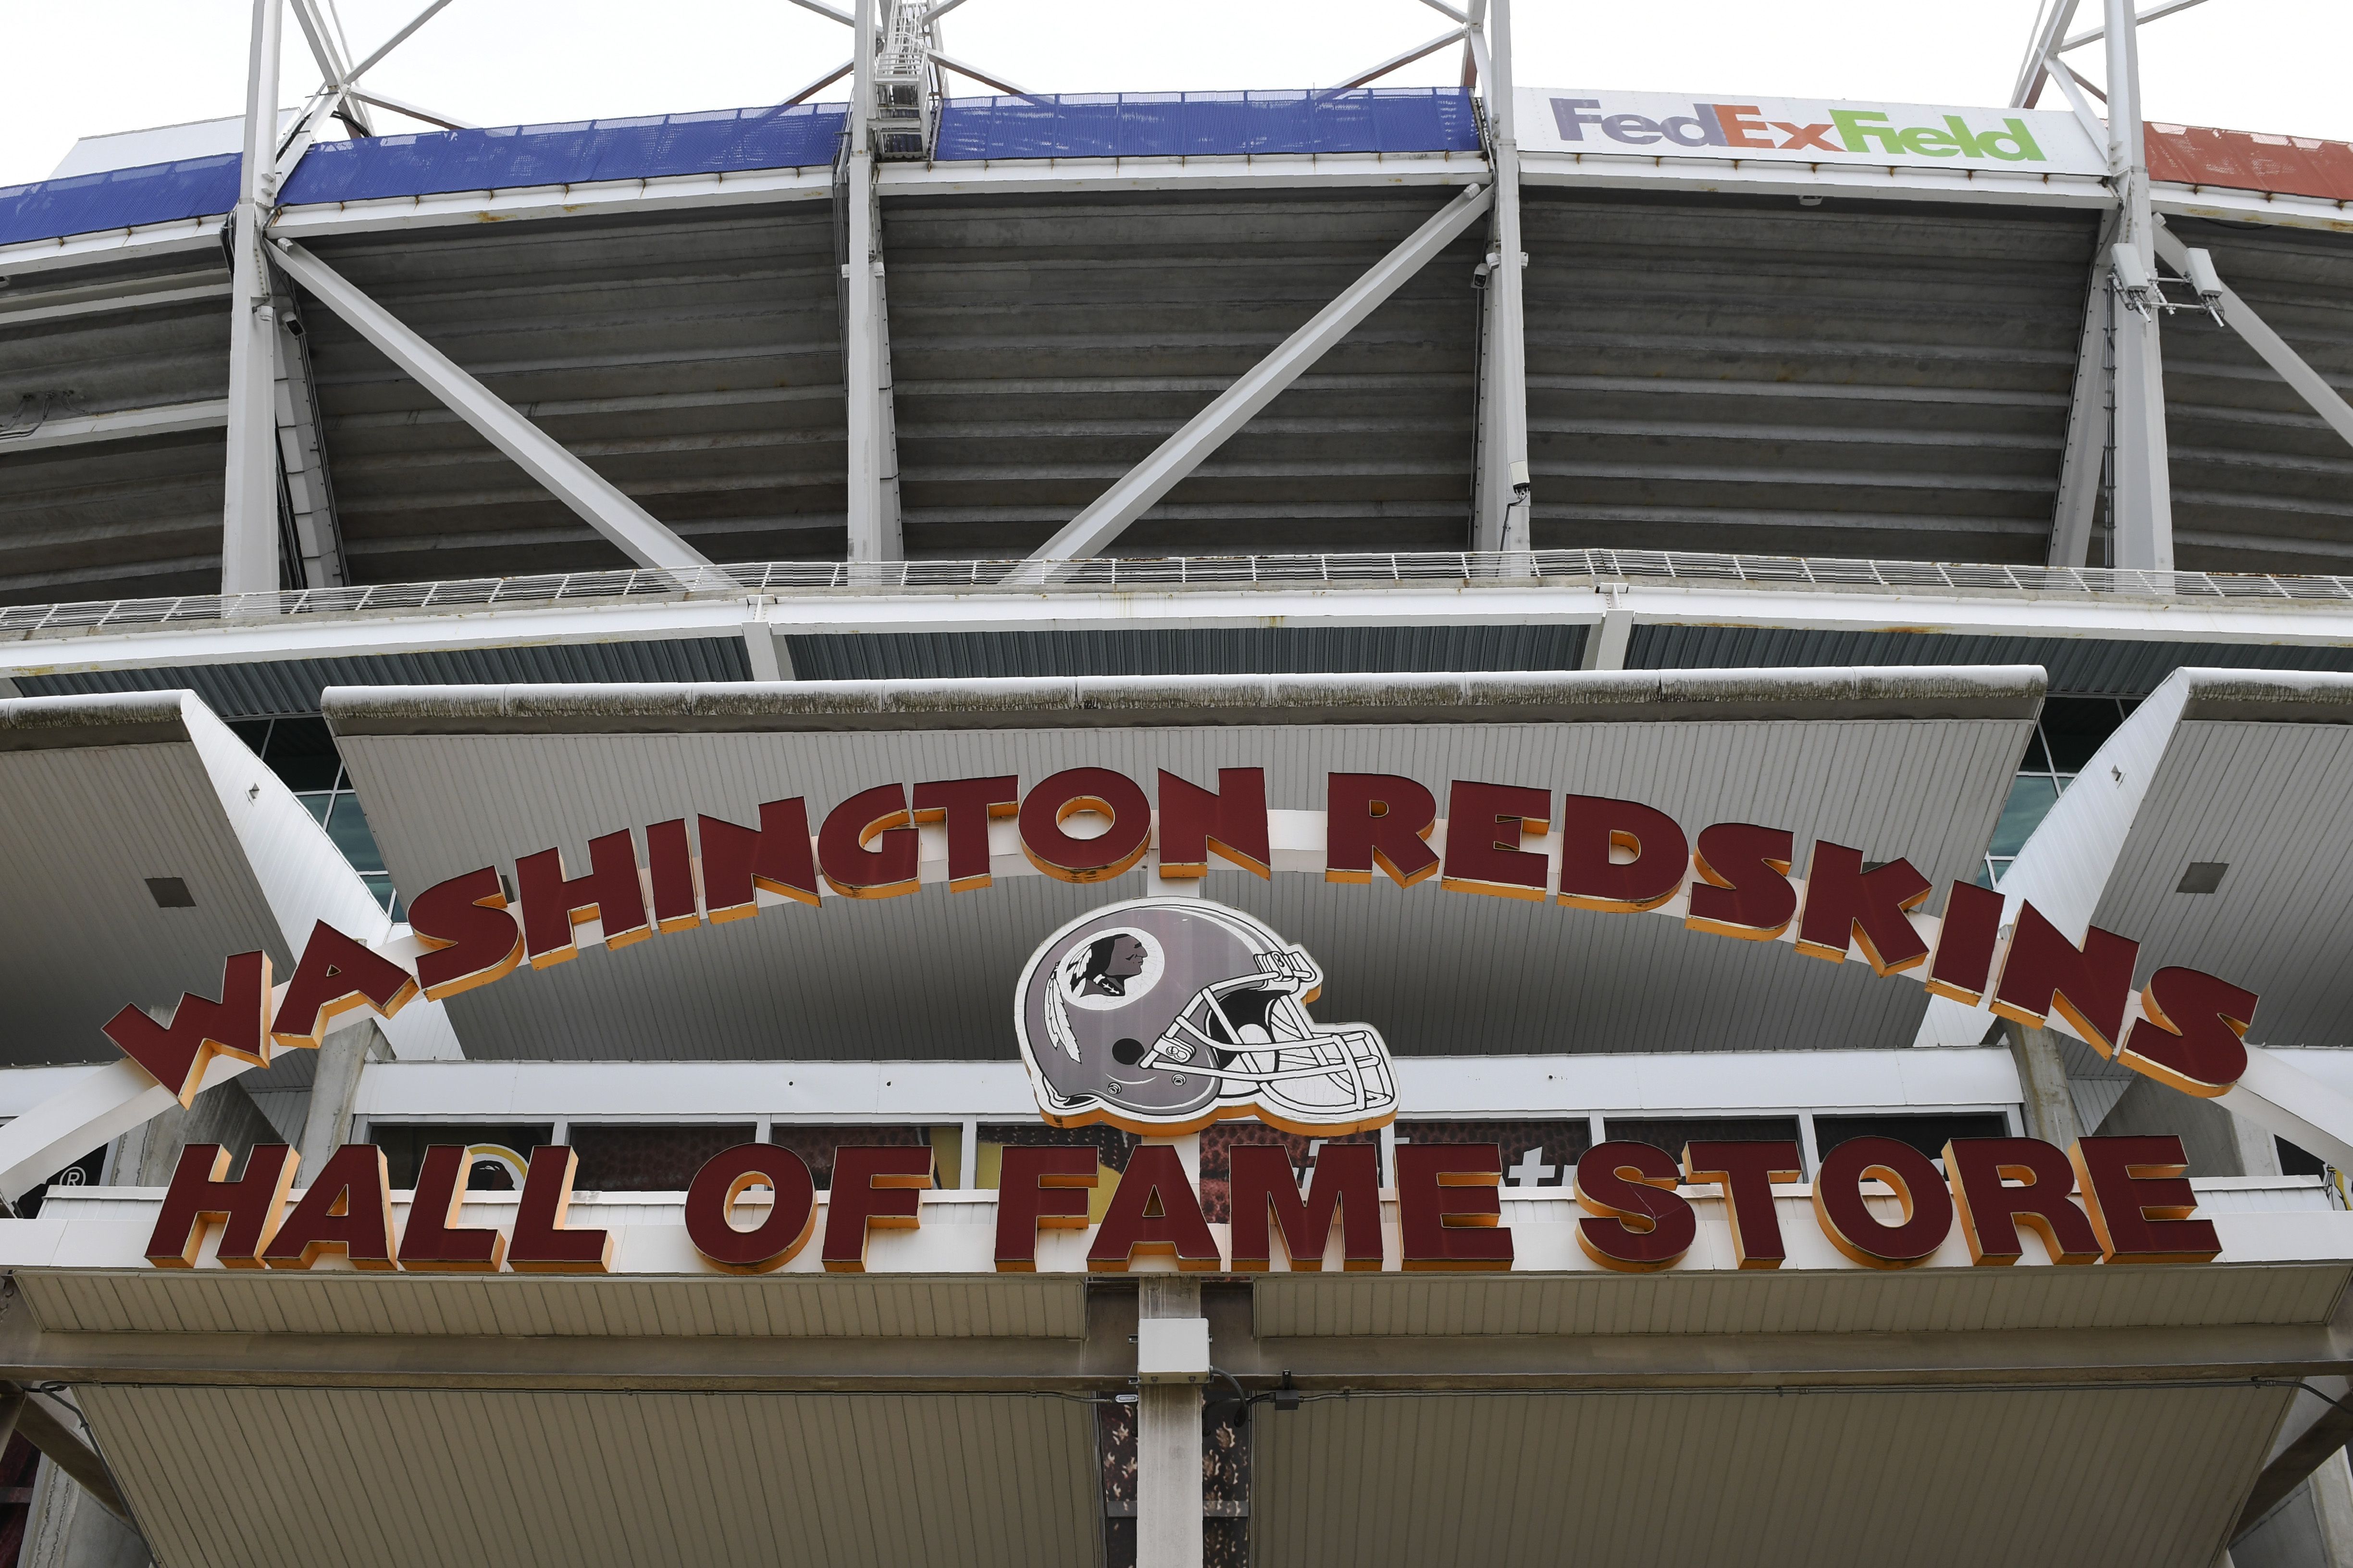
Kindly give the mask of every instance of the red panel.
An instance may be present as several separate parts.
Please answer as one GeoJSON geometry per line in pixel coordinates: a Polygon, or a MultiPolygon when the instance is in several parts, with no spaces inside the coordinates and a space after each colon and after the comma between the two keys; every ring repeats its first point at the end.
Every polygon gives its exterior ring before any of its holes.
{"type": "Polygon", "coordinates": [[[2146,143],[2151,179],[2159,182],[2205,185],[2343,201],[2353,200],[2353,144],[2317,139],[2151,123],[2147,126],[2146,143]]]}

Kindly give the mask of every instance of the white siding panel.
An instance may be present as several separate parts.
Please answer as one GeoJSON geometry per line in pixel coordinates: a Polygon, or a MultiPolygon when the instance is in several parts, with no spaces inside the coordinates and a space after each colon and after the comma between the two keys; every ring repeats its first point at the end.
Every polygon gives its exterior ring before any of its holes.
{"type": "MultiPolygon", "coordinates": [[[[1061,766],[1105,764],[1150,785],[1160,766],[1206,783],[1219,766],[1266,765],[1273,807],[1320,810],[1329,771],[1401,772],[1442,793],[1450,779],[1481,779],[1636,798],[1660,805],[1694,831],[1715,820],[1752,820],[1793,830],[1801,858],[1815,837],[1854,845],[1875,859],[1905,855],[1937,882],[1972,877],[2023,742],[2023,720],[1734,721],[1648,723],[1326,726],[754,734],[352,736],[343,747],[397,885],[411,893],[449,875],[557,845],[576,859],[595,835],[700,811],[749,822],[759,800],[803,794],[816,816],[859,788],[887,782],[1013,773],[1028,784],[1061,766]]],[[[1908,1041],[1925,1003],[1916,986],[1683,931],[1658,916],[1617,917],[1417,889],[1332,886],[1313,876],[1213,872],[1208,888],[1324,956],[1332,972],[1321,1016],[1374,1023],[1400,1055],[1877,1047],[1908,1041]]],[[[991,1059],[1012,1056],[1005,992],[1038,939],[1083,908],[1143,890],[1144,872],[1084,889],[1025,877],[984,891],[773,909],[757,920],[686,932],[510,978],[450,1001],[449,1013],[470,1057],[537,1059],[991,1059]]]]}
{"type": "Polygon", "coordinates": [[[1045,1395],[862,1395],[283,1389],[84,1385],[76,1392],[164,1568],[411,1568],[423,1563],[574,1568],[666,1563],[899,1567],[917,1563],[1088,1565],[1098,1531],[1091,1406],[1045,1395]]]}
{"type": "Polygon", "coordinates": [[[1589,1563],[1625,1568],[1736,1563],[1771,1568],[1888,1563],[1976,1568],[1991,1563],[2117,1564],[2117,1568],[2206,1568],[2221,1546],[2288,1397],[2283,1390],[2241,1385],[2062,1391],[1837,1391],[1311,1397],[1297,1413],[1258,1415],[1252,1561],[1268,1568],[1372,1568],[1442,1563],[1499,1568],[1589,1563]],[[2199,1456],[2188,1465],[2151,1462],[2164,1454],[2199,1456]]]}
{"type": "Polygon", "coordinates": [[[951,1279],[811,1275],[594,1279],[510,1275],[481,1279],[347,1273],[259,1276],[210,1268],[185,1272],[20,1271],[16,1278],[42,1326],[56,1331],[507,1336],[1078,1339],[1085,1334],[1085,1280],[1078,1277],[988,1275],[951,1279]]]}
{"type": "Polygon", "coordinates": [[[2348,1279],[2347,1264],[2182,1265],[2163,1269],[2034,1268],[1905,1272],[1716,1271],[1632,1276],[1581,1274],[1439,1278],[1428,1275],[1267,1275],[1254,1288],[1254,1332],[1263,1338],[1336,1336],[1694,1334],[1936,1331],[2320,1323],[2327,1321],[2348,1279]]]}

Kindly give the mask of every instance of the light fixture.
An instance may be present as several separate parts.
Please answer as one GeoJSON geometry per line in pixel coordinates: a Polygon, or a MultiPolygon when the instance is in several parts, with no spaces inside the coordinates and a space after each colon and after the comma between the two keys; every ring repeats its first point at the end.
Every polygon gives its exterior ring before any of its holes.
{"type": "Polygon", "coordinates": [[[2211,894],[2217,891],[2229,868],[2227,863],[2209,862],[2197,862],[2189,864],[2179,882],[2176,891],[2185,894],[2211,894]]]}
{"type": "Polygon", "coordinates": [[[162,909],[195,908],[195,901],[185,879],[178,877],[145,878],[145,885],[157,908],[162,909]]]}

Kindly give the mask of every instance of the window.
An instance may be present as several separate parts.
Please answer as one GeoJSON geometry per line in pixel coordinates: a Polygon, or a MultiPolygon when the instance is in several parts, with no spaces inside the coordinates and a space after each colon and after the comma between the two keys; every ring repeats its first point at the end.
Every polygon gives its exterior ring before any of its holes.
{"type": "Polygon", "coordinates": [[[1988,849],[1978,885],[1995,887],[2032,833],[2082,769],[2137,704],[2137,700],[2056,697],[2048,699],[2033,730],[1988,849]]]}
{"type": "Polygon", "coordinates": [[[1855,1137],[1872,1136],[1887,1137],[1907,1144],[1932,1160],[1941,1160],[1945,1143],[1955,1138],[1998,1138],[2010,1135],[2008,1117],[2000,1112],[1957,1112],[1943,1114],[1885,1114],[1818,1115],[1815,1119],[1819,1154],[1826,1156],[1841,1144],[1855,1137]]]}
{"type": "Polygon", "coordinates": [[[315,715],[234,721],[230,726],[311,811],[368,888],[396,921],[406,916],[324,720],[315,715]]]}
{"type": "Polygon", "coordinates": [[[427,1148],[438,1144],[457,1144],[469,1150],[469,1188],[477,1191],[518,1191],[533,1149],[554,1142],[552,1122],[510,1124],[468,1123],[382,1123],[369,1127],[369,1141],[385,1152],[390,1186],[395,1190],[413,1190],[427,1148]]]}

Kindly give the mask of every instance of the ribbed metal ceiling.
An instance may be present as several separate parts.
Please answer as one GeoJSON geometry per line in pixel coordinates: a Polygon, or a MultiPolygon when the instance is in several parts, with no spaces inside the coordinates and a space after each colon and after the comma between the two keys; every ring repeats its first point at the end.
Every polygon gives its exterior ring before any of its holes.
{"type": "Polygon", "coordinates": [[[2039,664],[2048,671],[2052,694],[2137,698],[2147,696],[2175,669],[2184,666],[2298,670],[2353,670],[2353,647],[2043,637],[2000,637],[1927,633],[1838,631],[1726,626],[1639,625],[1632,628],[1627,660],[1629,668],[1662,669],[1839,666],[2039,664]]]}
{"type": "Polygon", "coordinates": [[[933,1563],[990,1568],[1083,1568],[1093,1562],[1100,1509],[1092,1405],[1050,1395],[850,1395],[520,1390],[449,1390],[80,1385],[76,1392],[158,1559],[177,1568],[631,1568],[660,1563],[725,1568],[900,1568],[933,1563]],[[236,1434],[235,1475],[222,1472],[223,1435],[236,1434]]]}
{"type": "MultiPolygon", "coordinates": [[[[98,443],[25,448],[0,433],[0,604],[211,591],[218,585],[223,437],[215,429],[98,443]]],[[[152,259],[0,280],[0,428],[38,437],[43,426],[90,416],[221,398],[227,381],[227,275],[217,251],[192,250],[152,259]]]]}
{"type": "Polygon", "coordinates": [[[77,673],[17,678],[16,683],[24,696],[78,695],[109,691],[192,689],[223,719],[317,713],[321,690],[327,686],[537,682],[727,681],[750,679],[741,639],[723,638],[544,645],[77,673]]]}
{"type": "MultiPolygon", "coordinates": [[[[910,556],[1018,556],[1034,549],[1444,205],[1449,189],[1426,188],[909,200],[886,205],[884,225],[901,489],[910,556]]],[[[1468,538],[1475,308],[1471,272],[1484,240],[1476,230],[1434,260],[1119,540],[1118,553],[1349,548],[1452,548],[1468,538]]]]}
{"type": "MultiPolygon", "coordinates": [[[[2034,563],[2043,559],[2096,224],[2088,211],[1615,193],[1525,192],[1529,402],[1538,543],[2034,563]]],[[[1303,183],[1238,190],[895,196],[882,208],[898,447],[908,552],[917,556],[1000,556],[1031,550],[1438,208],[1442,186],[1343,187],[1303,183]]],[[[418,228],[317,241],[322,257],[715,560],[839,556],[846,441],[831,204],[821,198],[688,213],[418,228]]],[[[1457,547],[1468,540],[1480,228],[1422,271],[1120,541],[1123,552],[1457,547]]],[[[617,565],[617,552],[317,304],[302,300],[352,580],[371,583],[617,565]]],[[[2353,453],[2232,334],[2186,310],[2164,324],[2179,562],[2202,569],[2335,572],[2353,563],[2353,453]]],[[[211,431],[11,453],[0,439],[0,603],[206,590],[217,581],[221,437],[211,431]]],[[[25,396],[71,392],[87,413],[216,399],[226,390],[225,276],[210,250],[28,276],[0,293],[0,420],[25,396]],[[111,292],[130,302],[93,312],[25,315],[111,292]]],[[[2353,257],[2338,234],[2179,221],[2175,226],[2324,376],[2353,382],[2353,257]]]]}
{"type": "MultiPolygon", "coordinates": [[[[321,258],[711,558],[733,561],[839,555],[843,548],[844,422],[830,207],[821,201],[685,216],[411,231],[318,245],[321,258]]],[[[622,555],[316,301],[305,307],[327,447],[353,582],[386,582],[627,565],[622,555]]]]}
{"type": "MultiPolygon", "coordinates": [[[[2197,311],[2184,310],[2165,318],[2163,345],[2178,564],[2191,569],[2331,574],[2353,570],[2353,450],[2237,336],[2197,311]]],[[[2223,280],[2278,334],[2343,395],[2353,387],[2353,258],[2341,235],[2168,219],[2184,244],[2208,248],[2223,280]]]]}
{"type": "Polygon", "coordinates": [[[1737,1563],[1768,1568],[1886,1562],[1934,1568],[2039,1563],[2144,1568],[2207,1568],[2221,1550],[2289,1396],[2287,1390],[2242,1382],[2232,1385],[2060,1390],[1840,1390],[1329,1397],[1256,1419],[1252,1560],[1299,1568],[1385,1568],[1440,1563],[1544,1568],[1567,1561],[1640,1568],[1737,1563]],[[2197,1453],[2204,1462],[2186,1467],[2147,1464],[2150,1453],[2197,1453]]]}
{"type": "Polygon", "coordinates": [[[1369,673],[1575,669],[1579,664],[1587,631],[1583,626],[1553,625],[1331,628],[1290,626],[1118,631],[900,633],[794,637],[786,639],[795,677],[803,679],[951,679],[982,677],[1199,674],[1369,673]]]}
{"type": "Polygon", "coordinates": [[[1535,189],[1524,194],[1529,421],[1537,547],[1607,546],[2039,563],[2048,534],[2095,225],[2091,215],[2001,206],[1955,209],[1836,201],[1806,209],[1788,198],[1595,197],[1535,189]]]}

